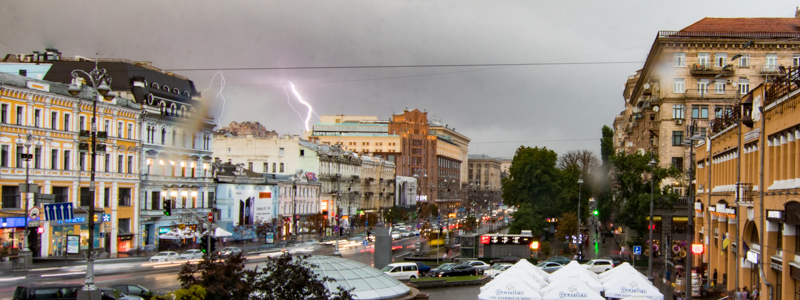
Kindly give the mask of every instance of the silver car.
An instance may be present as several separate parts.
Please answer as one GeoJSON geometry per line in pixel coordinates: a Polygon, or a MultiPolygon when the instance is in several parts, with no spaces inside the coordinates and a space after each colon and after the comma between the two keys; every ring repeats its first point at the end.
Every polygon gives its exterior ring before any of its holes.
{"type": "Polygon", "coordinates": [[[242,253],[242,250],[240,248],[234,247],[224,247],[219,253],[220,256],[228,256],[240,254],[242,253]]]}
{"type": "Polygon", "coordinates": [[[512,264],[508,263],[498,263],[493,265],[492,265],[489,270],[486,270],[484,274],[489,276],[490,278],[494,278],[501,273],[506,270],[513,266],[512,264]]]}
{"type": "Polygon", "coordinates": [[[194,259],[199,259],[203,258],[203,254],[205,254],[200,250],[196,249],[192,249],[184,252],[185,253],[180,254],[179,259],[183,259],[187,260],[194,259]]]}
{"type": "Polygon", "coordinates": [[[171,251],[164,251],[158,253],[150,258],[149,262],[165,262],[174,261],[178,259],[179,255],[177,252],[171,251]]]}
{"type": "Polygon", "coordinates": [[[544,271],[548,273],[551,273],[558,270],[564,266],[560,264],[560,263],[548,261],[543,261],[536,265],[539,268],[544,271]]]}

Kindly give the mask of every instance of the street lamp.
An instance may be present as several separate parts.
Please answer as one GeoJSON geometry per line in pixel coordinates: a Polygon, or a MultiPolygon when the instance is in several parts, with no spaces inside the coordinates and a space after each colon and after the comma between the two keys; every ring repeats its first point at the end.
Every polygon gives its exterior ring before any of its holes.
{"type": "Polygon", "coordinates": [[[579,184],[578,206],[577,223],[577,232],[578,246],[578,250],[579,258],[582,258],[582,253],[581,249],[582,239],[580,235],[580,229],[581,221],[580,217],[581,197],[581,193],[582,185],[584,182],[582,179],[582,174],[579,174],[579,179],[577,183],[579,184]]]}
{"type": "Polygon", "coordinates": [[[25,220],[25,227],[23,237],[23,249],[20,251],[24,253],[26,266],[29,262],[30,253],[28,237],[29,232],[28,227],[28,221],[29,217],[27,216],[29,209],[29,204],[28,193],[32,192],[30,188],[29,179],[29,171],[30,161],[32,158],[29,149],[32,144],[33,139],[34,139],[32,134],[28,133],[25,138],[25,143],[22,142],[22,136],[20,136],[16,143],[18,147],[25,146],[26,153],[22,154],[19,154],[21,159],[23,159],[26,163],[25,189],[20,193],[20,197],[24,202],[24,210],[26,215],[25,220]]]}
{"type": "Polygon", "coordinates": [[[649,223],[649,236],[648,267],[648,271],[647,275],[649,280],[652,281],[653,279],[652,274],[653,252],[653,229],[654,223],[653,218],[653,207],[654,205],[653,200],[654,188],[655,168],[657,163],[653,156],[652,150],[650,153],[651,159],[649,163],[651,170],[651,189],[649,223]]]}
{"type": "MultiPolygon", "coordinates": [[[[418,185],[418,189],[419,191],[421,186],[419,181],[420,177],[419,173],[422,173],[424,179],[427,179],[427,174],[425,170],[423,169],[416,169],[414,174],[413,176],[417,181],[418,185]]],[[[418,256],[421,254],[421,230],[420,232],[421,227],[421,225],[418,229],[417,238],[417,241],[415,245],[415,250],[418,256]]],[[[421,205],[418,200],[416,204],[421,206],[421,205]]],[[[421,216],[418,216],[418,225],[419,223],[419,217],[421,216]]]]}
{"type": "Polygon", "coordinates": [[[73,96],[77,96],[83,89],[83,85],[80,76],[82,74],[88,79],[91,84],[92,102],[91,135],[91,171],[89,188],[91,196],[87,220],[89,229],[89,240],[88,251],[86,252],[87,268],[85,279],[85,284],[78,296],[79,299],[100,299],[99,292],[94,284],[94,262],[96,254],[94,252],[94,226],[95,194],[95,181],[97,145],[97,106],[98,96],[102,96],[105,100],[110,100],[114,98],[108,85],[113,79],[107,74],[105,69],[98,69],[96,60],[94,69],[88,72],[78,69],[73,70],[71,73],[73,79],[67,90],[73,96]]]}
{"type": "MultiPolygon", "coordinates": [[[[692,120],[692,124],[688,126],[688,135],[692,137],[686,139],[682,144],[689,147],[689,158],[690,164],[688,165],[689,185],[689,193],[687,201],[688,218],[687,225],[687,233],[691,233],[691,241],[687,241],[687,244],[691,244],[694,242],[693,213],[692,203],[694,202],[694,188],[693,184],[694,178],[693,164],[694,160],[693,155],[694,141],[699,141],[703,139],[699,134],[695,134],[694,132],[697,128],[696,121],[692,120]]],[[[685,296],[690,298],[692,290],[691,278],[692,270],[692,263],[693,253],[687,253],[685,265],[686,273],[684,277],[685,287],[685,296]]]]}

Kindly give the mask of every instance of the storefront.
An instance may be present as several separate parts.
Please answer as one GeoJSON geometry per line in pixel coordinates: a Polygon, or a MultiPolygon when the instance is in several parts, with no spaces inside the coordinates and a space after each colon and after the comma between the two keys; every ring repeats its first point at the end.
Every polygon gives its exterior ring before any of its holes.
{"type": "Polygon", "coordinates": [[[7,218],[0,218],[0,246],[3,251],[18,251],[22,245],[24,232],[25,221],[25,217],[9,217],[7,218]]]}
{"type": "MultiPolygon", "coordinates": [[[[54,221],[50,221],[51,232],[50,237],[50,243],[51,247],[50,256],[62,256],[66,250],[66,239],[68,235],[80,235],[80,251],[88,250],[89,244],[89,226],[86,218],[87,214],[82,214],[76,214],[74,218],[70,219],[54,221]]],[[[105,236],[102,234],[103,230],[102,214],[96,214],[94,233],[94,249],[101,252],[105,251],[105,236]]]]}

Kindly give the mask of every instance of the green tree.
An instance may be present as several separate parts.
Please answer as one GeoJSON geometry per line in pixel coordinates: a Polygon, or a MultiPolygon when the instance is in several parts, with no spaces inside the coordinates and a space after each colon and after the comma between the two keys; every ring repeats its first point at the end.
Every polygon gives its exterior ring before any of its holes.
{"type": "Polygon", "coordinates": [[[597,176],[593,176],[594,180],[591,186],[597,202],[598,216],[599,221],[604,223],[610,220],[614,212],[615,205],[614,205],[612,189],[612,181],[610,176],[611,162],[611,157],[614,156],[613,131],[609,126],[602,126],[601,151],[601,163],[597,171],[597,176]]]}
{"type": "Polygon", "coordinates": [[[550,255],[552,250],[549,242],[547,241],[545,241],[540,244],[540,250],[544,255],[545,258],[548,258],[550,255]]]}
{"type": "Polygon", "coordinates": [[[431,204],[427,206],[428,208],[428,213],[433,217],[438,217],[439,215],[439,209],[437,205],[435,204],[431,204]]]}
{"type": "Polygon", "coordinates": [[[571,236],[577,234],[577,220],[575,212],[564,212],[558,220],[558,229],[554,236],[561,241],[566,241],[566,236],[571,236]]]}
{"type": "MultiPolygon", "coordinates": [[[[615,221],[622,224],[643,236],[647,229],[647,217],[649,213],[651,194],[651,178],[654,186],[659,187],[661,182],[666,178],[677,178],[682,172],[674,168],[663,168],[656,166],[653,171],[648,164],[651,158],[650,154],[637,154],[626,155],[623,151],[611,157],[616,187],[615,192],[617,201],[615,209],[620,212],[616,216],[615,221]]],[[[672,193],[670,187],[664,187],[664,189],[655,188],[652,195],[655,207],[671,209],[673,203],[678,199],[679,195],[672,193]]]]}
{"type": "Polygon", "coordinates": [[[473,214],[469,214],[465,220],[464,225],[464,229],[465,231],[470,232],[474,231],[477,225],[478,225],[478,221],[477,220],[473,214]]]}
{"type": "Polygon", "coordinates": [[[556,198],[560,190],[559,185],[560,172],[556,167],[557,156],[555,152],[546,148],[521,146],[517,149],[510,168],[508,177],[502,179],[503,194],[502,195],[504,203],[508,205],[516,205],[529,204],[535,212],[542,216],[556,216],[558,204],[556,198]]]}
{"type": "Polygon", "coordinates": [[[532,205],[528,203],[523,203],[513,215],[514,219],[509,228],[508,233],[511,234],[518,234],[523,230],[531,230],[533,236],[540,236],[543,230],[547,225],[543,217],[534,210],[532,205]]]}

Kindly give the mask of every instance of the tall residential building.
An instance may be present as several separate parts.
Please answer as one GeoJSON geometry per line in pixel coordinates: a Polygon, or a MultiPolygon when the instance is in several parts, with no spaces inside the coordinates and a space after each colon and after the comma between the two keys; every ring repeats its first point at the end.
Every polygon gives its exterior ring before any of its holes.
{"type": "Polygon", "coordinates": [[[500,159],[491,157],[484,154],[469,155],[468,166],[468,182],[467,198],[469,202],[469,207],[476,208],[486,211],[497,205],[501,202],[501,195],[502,187],[501,183],[502,175],[502,163],[500,159]]]}
{"type": "MultiPolygon", "coordinates": [[[[92,112],[92,93],[86,88],[75,98],[67,92],[67,84],[10,74],[0,73],[0,173],[1,205],[0,244],[4,248],[20,250],[25,223],[23,216],[26,200],[29,208],[39,204],[30,193],[20,194],[20,185],[26,181],[37,185],[40,194],[52,194],[55,203],[73,203],[75,219],[60,221],[40,221],[43,234],[31,229],[27,242],[34,257],[63,256],[67,235],[80,235],[82,249],[86,249],[90,242],[86,211],[91,204],[90,179],[91,157],[80,145],[79,133],[89,129],[92,112]],[[28,169],[21,155],[26,153],[34,154],[28,169]],[[27,147],[26,143],[28,133],[33,138],[27,147]]],[[[139,201],[135,197],[140,187],[139,165],[132,163],[138,161],[140,144],[136,138],[139,133],[138,127],[108,128],[108,138],[99,148],[106,153],[98,155],[95,200],[97,222],[93,242],[96,250],[114,255],[139,246],[136,238],[139,201]]],[[[125,124],[136,124],[140,111],[134,103],[122,97],[117,97],[111,100],[97,100],[99,122],[121,122],[125,124]]]]}

